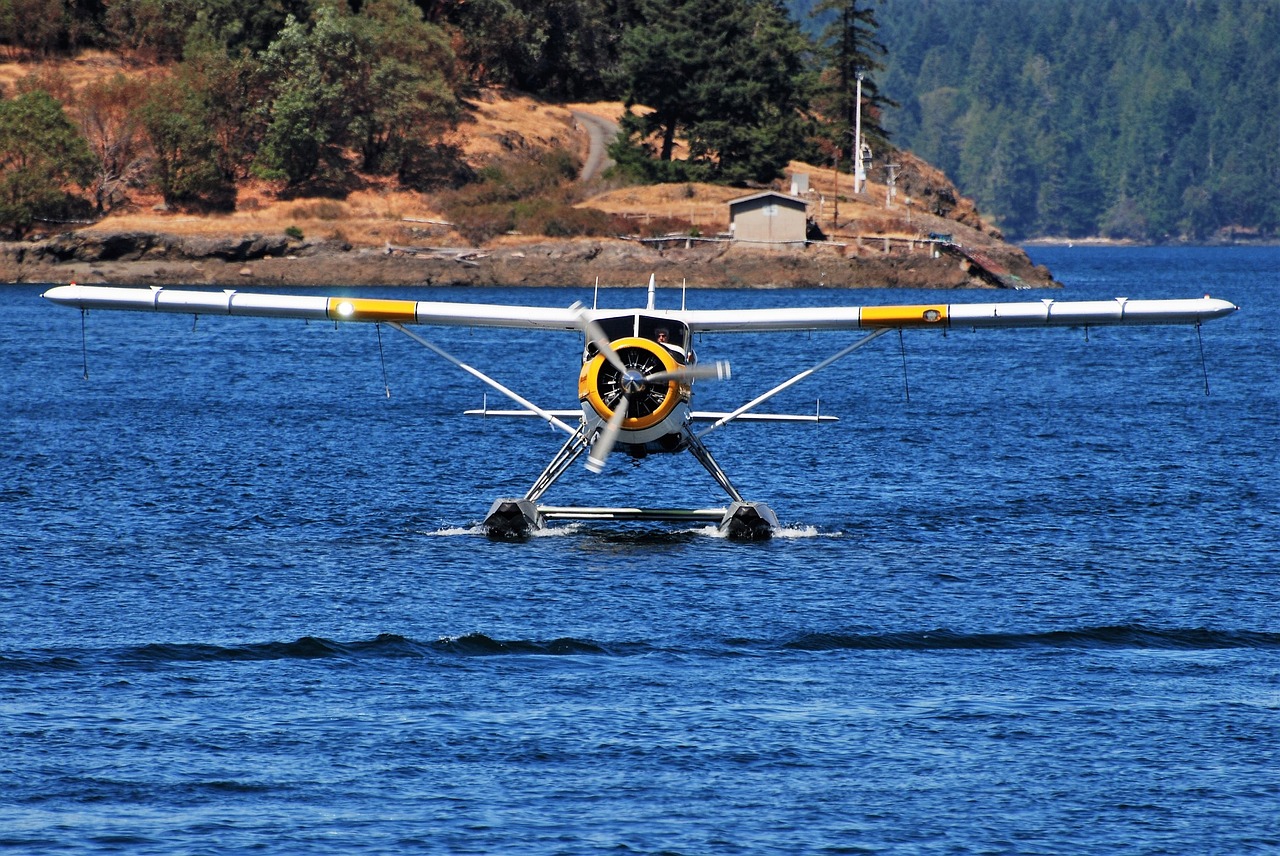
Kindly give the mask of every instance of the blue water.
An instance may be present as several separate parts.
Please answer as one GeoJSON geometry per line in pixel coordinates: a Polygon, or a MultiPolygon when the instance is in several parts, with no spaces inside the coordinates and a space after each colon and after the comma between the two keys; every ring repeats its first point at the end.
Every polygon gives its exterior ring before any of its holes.
{"type": "MultiPolygon", "coordinates": [[[[1272,307],[1280,300],[1280,249],[1062,249],[1033,250],[1068,288],[1018,298],[1225,296],[1244,308],[1196,334],[1193,328],[918,332],[886,337],[770,403],[771,410],[838,414],[834,426],[731,425],[706,439],[744,495],[771,503],[787,529],[769,544],[731,544],[699,528],[571,525],[523,544],[492,544],[474,529],[493,497],[522,493],[561,441],[541,423],[467,419],[484,387],[388,328],[358,325],[91,312],[82,345],[80,313],[45,303],[34,286],[0,287],[0,852],[25,853],[753,853],[1274,853],[1280,850],[1280,355],[1272,307]]],[[[547,407],[573,406],[578,344],[571,334],[431,330],[436,341],[547,407]]],[[[699,384],[699,407],[728,409],[846,345],[851,334],[704,337],[700,357],[732,360],[733,381],[699,384]]],[[[555,503],[720,504],[715,487],[690,460],[654,456],[636,467],[615,456],[603,477],[576,467],[545,499],[555,503]]],[[[691,307],[932,301],[936,292],[691,291],[691,307]]],[[[566,305],[590,289],[397,291],[398,296],[566,305]]],[[[602,294],[612,306],[644,300],[640,288],[602,294]]],[[[1009,293],[957,292],[952,301],[1011,299],[1009,293]]]]}

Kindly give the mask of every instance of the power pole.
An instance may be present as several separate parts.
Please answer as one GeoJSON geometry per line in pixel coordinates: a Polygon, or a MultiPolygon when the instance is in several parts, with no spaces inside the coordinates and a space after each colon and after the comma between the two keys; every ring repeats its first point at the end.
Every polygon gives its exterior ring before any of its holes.
{"type": "Polygon", "coordinates": [[[865,191],[866,174],[862,156],[863,147],[861,123],[861,98],[862,82],[865,74],[859,70],[856,74],[855,136],[854,145],[855,173],[854,182],[854,192],[859,194],[865,191]]]}
{"type": "Polygon", "coordinates": [[[838,186],[839,165],[840,153],[840,140],[837,140],[834,157],[833,190],[833,218],[832,225],[833,233],[838,227],[838,197],[839,193],[838,186]]]}

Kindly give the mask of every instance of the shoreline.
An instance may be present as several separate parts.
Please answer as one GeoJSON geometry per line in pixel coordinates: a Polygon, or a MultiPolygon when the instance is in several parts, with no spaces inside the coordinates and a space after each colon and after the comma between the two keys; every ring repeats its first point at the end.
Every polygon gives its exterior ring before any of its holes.
{"type": "MultiPolygon", "coordinates": [[[[233,287],[366,286],[561,286],[598,281],[611,285],[640,283],[653,273],[661,283],[696,288],[731,287],[931,288],[946,289],[998,287],[973,263],[945,253],[935,257],[927,244],[886,252],[877,240],[863,246],[823,244],[779,248],[717,243],[658,249],[622,239],[564,239],[501,243],[481,248],[421,248],[416,254],[333,241],[299,242],[283,237],[243,236],[195,239],[147,233],[77,234],[73,237],[0,245],[0,282],[64,282],[233,287]]],[[[1021,248],[1003,245],[981,247],[984,259],[1031,288],[1060,288],[1047,268],[1035,265],[1021,248]]]]}
{"type": "Polygon", "coordinates": [[[1176,240],[1161,242],[1140,241],[1131,239],[1115,239],[1099,237],[1071,238],[1039,237],[1017,241],[1019,247],[1058,247],[1069,248],[1075,246],[1129,248],[1152,247],[1219,247],[1223,248],[1240,247],[1271,247],[1280,246],[1280,239],[1245,239],[1193,241],[1176,240]]]}

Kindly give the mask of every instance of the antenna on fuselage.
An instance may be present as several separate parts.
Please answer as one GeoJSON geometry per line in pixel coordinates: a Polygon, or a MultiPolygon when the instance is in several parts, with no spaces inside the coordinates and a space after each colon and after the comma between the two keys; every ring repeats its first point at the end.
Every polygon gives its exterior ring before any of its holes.
{"type": "Polygon", "coordinates": [[[687,283],[687,278],[682,278],[682,292],[681,311],[685,311],[686,307],[687,283]]]}
{"type": "Polygon", "coordinates": [[[593,311],[598,309],[599,276],[597,276],[595,280],[595,290],[593,298],[593,311]]]}
{"type": "Polygon", "coordinates": [[[655,309],[655,275],[651,273],[651,275],[648,286],[647,309],[651,311],[655,309]]]}

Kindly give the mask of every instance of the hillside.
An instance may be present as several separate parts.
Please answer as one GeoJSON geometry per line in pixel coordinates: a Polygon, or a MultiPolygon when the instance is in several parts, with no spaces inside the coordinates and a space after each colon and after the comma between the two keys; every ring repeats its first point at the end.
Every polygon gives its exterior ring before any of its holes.
{"type": "Polygon", "coordinates": [[[1274,92],[1280,73],[1280,0],[1098,0],[1084,5],[1075,0],[928,0],[924,2],[877,4],[881,38],[889,50],[878,78],[883,91],[902,106],[885,117],[894,141],[939,165],[1013,236],[1102,236],[1147,241],[1227,242],[1280,236],[1280,210],[1273,191],[1280,171],[1280,104],[1274,92]]]}
{"type": "MultiPolygon", "coordinates": [[[[518,234],[501,235],[476,247],[450,226],[438,195],[396,189],[391,182],[363,178],[338,199],[329,196],[281,198],[280,186],[256,180],[238,184],[234,213],[202,215],[166,210],[159,198],[133,189],[129,204],[97,222],[67,232],[4,245],[0,252],[0,278],[9,281],[104,281],[233,285],[334,284],[559,284],[595,281],[630,284],[651,273],[693,285],[786,285],[966,287],[991,284],[973,274],[971,262],[947,255],[936,258],[918,239],[931,233],[945,233],[1031,285],[1052,285],[1048,271],[1034,269],[1022,251],[1003,242],[939,172],[905,155],[893,206],[886,207],[888,188],[874,182],[855,199],[848,173],[835,178],[830,168],[794,162],[789,172],[808,175],[812,213],[830,242],[796,250],[743,247],[720,241],[677,241],[662,245],[607,238],[552,239],[518,234]]],[[[515,155],[564,149],[586,162],[593,139],[585,122],[594,116],[613,123],[622,112],[620,103],[560,104],[489,89],[468,103],[467,116],[450,139],[475,169],[515,155]]],[[[623,217],[634,223],[676,223],[682,235],[716,236],[728,231],[728,201],[751,191],[709,184],[624,186],[597,177],[575,189],[576,206],[623,217]]],[[[61,78],[74,87],[117,68],[108,57],[92,54],[66,66],[61,78]]],[[[30,69],[0,65],[0,81],[9,81],[30,69]]]]}

